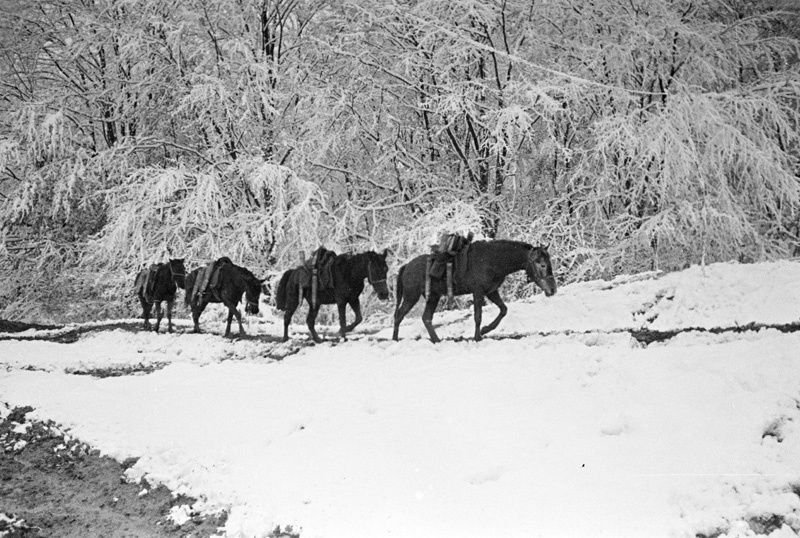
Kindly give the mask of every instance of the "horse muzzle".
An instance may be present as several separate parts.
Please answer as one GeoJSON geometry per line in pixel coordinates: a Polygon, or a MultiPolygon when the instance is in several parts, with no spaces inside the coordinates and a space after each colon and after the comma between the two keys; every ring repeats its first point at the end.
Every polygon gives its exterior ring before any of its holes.
{"type": "Polygon", "coordinates": [[[385,281],[380,281],[382,282],[373,283],[373,288],[377,295],[380,300],[384,301],[389,299],[390,294],[387,286],[385,281]]]}
{"type": "Polygon", "coordinates": [[[557,291],[557,285],[554,276],[549,276],[536,283],[544,292],[546,297],[549,297],[555,295],[557,291]]]}
{"type": "Polygon", "coordinates": [[[259,309],[257,304],[252,303],[248,302],[245,308],[245,312],[248,314],[254,315],[259,313],[259,309]]]}

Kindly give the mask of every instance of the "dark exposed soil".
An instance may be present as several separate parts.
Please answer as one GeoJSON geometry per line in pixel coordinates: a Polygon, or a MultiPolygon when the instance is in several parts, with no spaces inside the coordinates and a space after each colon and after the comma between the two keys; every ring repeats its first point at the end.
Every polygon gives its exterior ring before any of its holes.
{"type": "Polygon", "coordinates": [[[31,408],[17,408],[0,423],[0,534],[8,538],[81,537],[137,538],[182,537],[189,535],[196,538],[213,536],[224,523],[226,515],[204,517],[196,516],[179,527],[167,517],[173,506],[193,504],[194,500],[183,497],[175,497],[164,487],[151,487],[146,483],[128,483],[123,476],[125,469],[136,462],[132,460],[122,464],[75,440],[67,440],[53,425],[27,421],[25,415],[31,408]]]}
{"type": "Polygon", "coordinates": [[[45,325],[26,323],[15,321],[0,319],[0,332],[12,333],[25,331],[30,329],[43,330],[57,329],[61,328],[60,326],[50,325],[45,325]]]}

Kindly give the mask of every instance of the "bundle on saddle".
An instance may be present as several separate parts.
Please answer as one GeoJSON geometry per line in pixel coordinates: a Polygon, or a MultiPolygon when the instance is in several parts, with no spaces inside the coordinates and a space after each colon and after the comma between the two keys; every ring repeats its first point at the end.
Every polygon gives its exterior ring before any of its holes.
{"type": "Polygon", "coordinates": [[[158,272],[165,264],[159,263],[150,265],[149,268],[141,270],[137,275],[134,285],[134,293],[137,294],[141,293],[141,294],[148,303],[152,303],[154,300],[154,291],[156,280],[156,276],[158,272]]]}
{"type": "Polygon", "coordinates": [[[473,238],[473,233],[471,232],[466,236],[459,234],[442,234],[439,243],[431,246],[432,254],[428,257],[425,284],[425,297],[429,296],[431,279],[437,280],[446,279],[448,302],[452,302],[454,291],[454,278],[458,282],[458,275],[463,274],[467,268],[467,252],[473,238]]]}
{"type": "Polygon", "coordinates": [[[318,290],[333,289],[334,285],[332,269],[333,262],[337,256],[335,252],[327,249],[324,247],[320,247],[312,254],[311,258],[302,261],[301,269],[303,270],[299,283],[301,298],[303,288],[311,288],[311,305],[318,305],[317,297],[318,290]]]}
{"type": "Polygon", "coordinates": [[[226,255],[214,261],[209,262],[206,266],[200,268],[192,287],[190,297],[191,303],[195,302],[197,298],[208,292],[217,297],[217,299],[221,300],[218,293],[219,287],[219,276],[220,270],[224,265],[228,264],[232,265],[233,263],[226,255]]]}

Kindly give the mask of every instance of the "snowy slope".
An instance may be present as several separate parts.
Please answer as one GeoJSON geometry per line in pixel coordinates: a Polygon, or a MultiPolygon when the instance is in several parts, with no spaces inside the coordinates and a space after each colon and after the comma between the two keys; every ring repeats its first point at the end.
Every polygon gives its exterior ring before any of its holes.
{"type": "MultiPolygon", "coordinates": [[[[392,342],[388,319],[373,320],[347,342],[305,347],[272,339],[224,341],[219,324],[203,320],[211,334],[157,335],[116,330],[91,334],[72,344],[22,340],[0,341],[0,400],[8,407],[32,404],[38,417],[58,421],[76,436],[116,458],[140,457],[129,473],[203,499],[197,510],[228,509],[231,515],[220,536],[265,537],[276,525],[300,527],[303,537],[670,536],[720,535],[751,536],[758,530],[786,538],[800,530],[800,334],[767,329],[737,333],[688,332],[645,348],[624,331],[643,328],[666,330],[800,323],[800,263],[786,261],[750,265],[718,264],[667,275],[643,274],[562,287],[556,296],[512,303],[496,334],[500,338],[429,343],[419,318],[408,318],[401,327],[401,342],[392,342]],[[152,373],[100,379],[72,373],[126,367],[158,366],[152,373]],[[784,526],[766,529],[751,522],[772,517],[784,526]]],[[[472,335],[471,311],[437,313],[440,337],[451,338],[472,335]]],[[[280,335],[279,320],[269,317],[249,323],[250,334],[280,335]]],[[[295,326],[294,338],[306,340],[305,328],[295,326]]],[[[484,321],[497,311],[487,306],[484,321]]]]}

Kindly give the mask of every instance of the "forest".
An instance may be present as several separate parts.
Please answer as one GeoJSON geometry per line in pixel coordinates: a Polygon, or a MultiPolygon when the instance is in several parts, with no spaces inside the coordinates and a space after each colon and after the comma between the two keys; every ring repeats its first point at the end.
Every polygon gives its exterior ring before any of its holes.
{"type": "MultiPolygon", "coordinates": [[[[191,268],[225,254],[261,277],[278,274],[321,245],[340,252],[389,248],[393,270],[430,246],[441,232],[471,232],[482,238],[508,238],[549,246],[559,284],[646,270],[671,270],[718,261],[748,262],[800,255],[800,2],[792,0],[173,0],[5,0],[0,3],[0,318],[66,322],[131,315],[133,275],[143,266],[181,256],[191,268]]],[[[534,292],[521,281],[506,283],[505,294],[519,298],[534,292]]]]}

